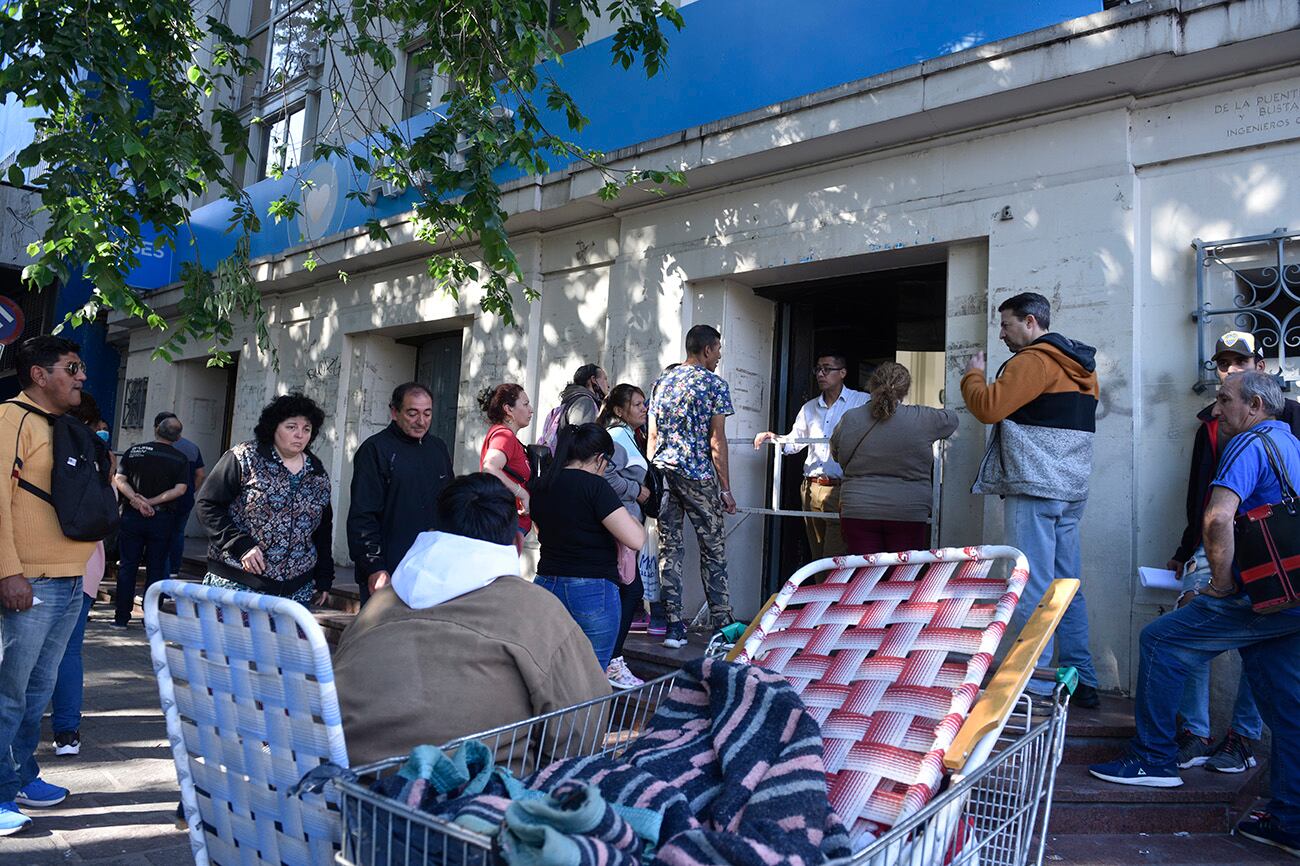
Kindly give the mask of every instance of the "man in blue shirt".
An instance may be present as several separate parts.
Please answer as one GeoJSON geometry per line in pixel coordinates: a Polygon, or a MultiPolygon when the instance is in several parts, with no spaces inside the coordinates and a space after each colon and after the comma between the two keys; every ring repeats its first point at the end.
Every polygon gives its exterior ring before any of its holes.
{"type": "Polygon", "coordinates": [[[1177,709],[1187,675],[1222,652],[1237,648],[1262,714],[1273,735],[1270,804],[1238,824],[1235,833],[1300,855],[1300,608],[1267,615],[1254,613],[1240,584],[1235,561],[1234,519],[1238,514],[1281,500],[1281,485],[1266,456],[1260,434],[1265,434],[1275,446],[1285,472],[1294,483],[1300,482],[1300,443],[1286,424],[1276,420],[1283,410],[1283,396],[1277,379],[1265,373],[1253,371],[1230,374],[1219,391],[1214,410],[1223,432],[1231,438],[1213,481],[1204,520],[1203,537],[1212,578],[1186,606],[1156,620],[1142,630],[1135,713],[1137,733],[1128,756],[1116,761],[1089,767],[1094,776],[1113,783],[1157,787],[1174,787],[1182,784],[1176,764],[1177,709]]]}

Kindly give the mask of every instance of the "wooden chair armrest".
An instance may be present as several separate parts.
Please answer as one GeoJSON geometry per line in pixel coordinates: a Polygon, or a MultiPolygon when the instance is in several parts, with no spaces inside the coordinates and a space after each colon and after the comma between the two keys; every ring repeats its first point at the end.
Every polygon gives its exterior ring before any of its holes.
{"type": "Polygon", "coordinates": [[[1038,659],[1052,637],[1061,619],[1080,586],[1078,579],[1058,579],[1051,583],[1038,606],[1027,622],[945,754],[944,762],[947,769],[954,771],[962,769],[978,743],[988,733],[1002,728],[1024,689],[1037,664],[1038,659]]]}
{"type": "Polygon", "coordinates": [[[725,660],[731,662],[740,654],[751,634],[768,610],[773,604],[776,598],[776,594],[772,594],[751,621],[748,627],[725,657],[725,660]]]}

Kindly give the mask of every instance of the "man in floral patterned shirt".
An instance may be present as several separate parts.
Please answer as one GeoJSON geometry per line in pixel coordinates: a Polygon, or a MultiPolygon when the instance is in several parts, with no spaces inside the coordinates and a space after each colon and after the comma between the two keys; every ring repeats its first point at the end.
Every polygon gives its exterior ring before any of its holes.
{"type": "Polygon", "coordinates": [[[668,628],[663,645],[676,648],[686,645],[686,629],[682,619],[682,580],[684,549],[684,517],[689,517],[699,543],[702,581],[715,628],[734,621],[729,599],[723,528],[723,511],[734,515],[737,505],[730,491],[725,417],[734,413],[727,382],[714,372],[721,359],[721,333],[709,325],[698,325],[689,330],[686,337],[687,360],[662,374],[652,388],[648,451],[665,480],[665,493],[659,516],[659,564],[668,628]]]}

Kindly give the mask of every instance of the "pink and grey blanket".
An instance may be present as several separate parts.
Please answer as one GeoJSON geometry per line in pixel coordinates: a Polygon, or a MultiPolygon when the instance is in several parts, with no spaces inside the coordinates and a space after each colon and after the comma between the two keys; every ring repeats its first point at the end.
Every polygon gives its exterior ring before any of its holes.
{"type": "Polygon", "coordinates": [[[815,864],[850,855],[848,834],[827,800],[820,728],[782,676],[751,666],[703,659],[687,664],[644,731],[619,758],[591,757],[559,761],[520,781],[491,764],[491,752],[480,743],[470,743],[450,757],[435,749],[417,750],[399,775],[377,783],[377,791],[491,837],[505,861],[522,866],[542,864],[634,866],[645,861],[672,866],[759,866],[815,864]]]}

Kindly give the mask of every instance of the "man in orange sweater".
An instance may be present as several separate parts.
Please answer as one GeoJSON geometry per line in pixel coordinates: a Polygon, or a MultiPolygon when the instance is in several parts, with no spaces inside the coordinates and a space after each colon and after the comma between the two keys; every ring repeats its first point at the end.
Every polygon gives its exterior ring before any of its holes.
{"type": "MultiPolygon", "coordinates": [[[[960,384],[966,405],[977,420],[995,426],[971,492],[1003,496],[1006,541],[1026,554],[1031,576],[1009,626],[1013,634],[1023,625],[1054,578],[1082,578],[1079,527],[1087,498],[1099,391],[1094,348],[1050,331],[1050,305],[1044,296],[1028,291],[1005,300],[998,308],[1001,318],[1000,338],[1014,354],[988,384],[983,351],[971,358],[960,384]]],[[[1086,603],[1082,593],[1077,594],[1055,632],[1060,665],[1076,667],[1081,682],[1071,701],[1077,706],[1097,707],[1097,678],[1089,648],[1086,603]]],[[[1039,664],[1050,664],[1052,648],[1049,644],[1039,664]]]]}
{"type": "MultiPolygon", "coordinates": [[[[0,465],[12,471],[8,483],[0,484],[0,771],[0,836],[20,832],[32,822],[18,807],[50,807],[64,800],[67,789],[41,781],[34,752],[39,740],[41,715],[51,696],[61,658],[82,608],[82,577],[95,543],[70,540],[64,536],[54,507],[18,485],[19,478],[44,491],[50,491],[52,468],[52,427],[47,419],[11,402],[0,404],[0,465]]],[[[22,391],[16,401],[52,415],[61,415],[80,404],[85,372],[77,344],[51,335],[27,339],[17,350],[16,371],[22,391]]]]}

